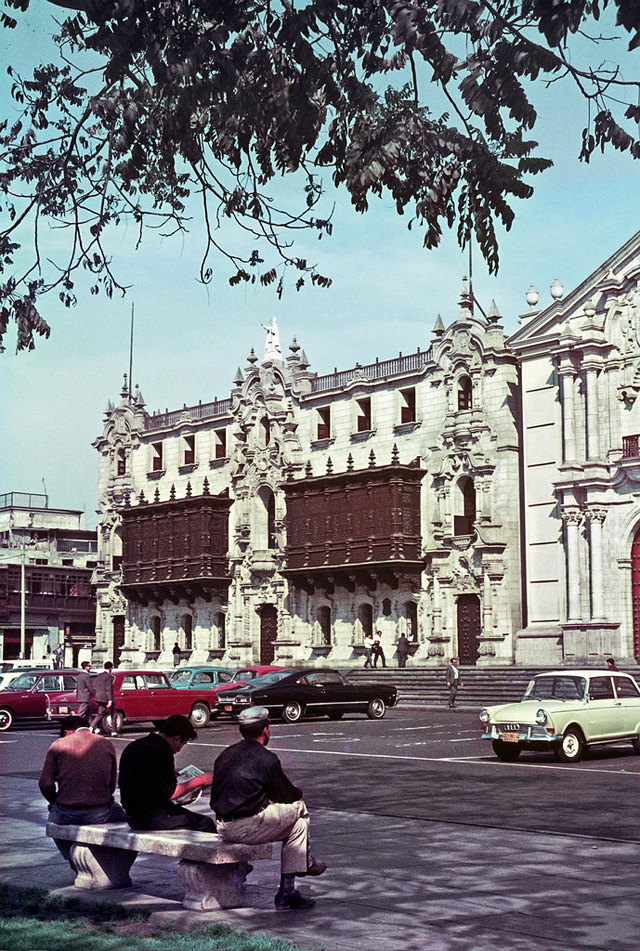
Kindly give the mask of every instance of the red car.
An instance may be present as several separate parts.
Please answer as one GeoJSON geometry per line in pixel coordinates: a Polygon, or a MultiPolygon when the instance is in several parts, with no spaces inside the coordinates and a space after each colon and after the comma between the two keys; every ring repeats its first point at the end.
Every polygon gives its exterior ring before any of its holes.
{"type": "Polygon", "coordinates": [[[72,694],[75,701],[76,678],[80,672],[76,669],[56,670],[42,669],[26,671],[10,683],[9,689],[0,691],[0,731],[7,731],[16,720],[46,719],[48,707],[52,700],[72,694]]]}
{"type": "Polygon", "coordinates": [[[266,673],[274,671],[286,669],[280,666],[254,665],[237,669],[234,674],[232,680],[227,683],[218,685],[216,689],[217,692],[230,689],[235,689],[266,673]]]}
{"type": "MultiPolygon", "coordinates": [[[[105,725],[118,733],[126,722],[149,722],[161,719],[173,714],[181,714],[189,717],[194,727],[202,727],[209,722],[212,710],[217,701],[216,690],[206,689],[179,690],[173,687],[164,671],[144,669],[136,670],[123,670],[113,670],[115,712],[105,717],[105,725]]],[[[50,718],[59,718],[74,712],[77,708],[75,692],[65,695],[59,695],[50,704],[50,718]]]]}

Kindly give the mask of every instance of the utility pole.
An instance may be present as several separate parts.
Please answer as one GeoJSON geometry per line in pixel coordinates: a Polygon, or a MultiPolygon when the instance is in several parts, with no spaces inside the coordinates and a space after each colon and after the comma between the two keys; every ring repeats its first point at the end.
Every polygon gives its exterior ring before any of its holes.
{"type": "Polygon", "coordinates": [[[21,567],[20,613],[20,659],[25,659],[26,636],[25,625],[25,572],[26,550],[26,545],[23,537],[22,544],[21,567]]]}

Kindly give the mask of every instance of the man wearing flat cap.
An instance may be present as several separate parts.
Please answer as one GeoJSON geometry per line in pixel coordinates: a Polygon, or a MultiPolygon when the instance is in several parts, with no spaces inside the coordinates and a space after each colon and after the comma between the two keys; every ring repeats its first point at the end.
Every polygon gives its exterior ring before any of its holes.
{"type": "Polygon", "coordinates": [[[316,902],[302,896],[295,887],[295,875],[320,875],[326,870],[326,864],[315,859],[309,853],[309,817],[301,789],[292,784],[285,774],[277,756],[266,748],[270,738],[268,711],[266,707],[252,707],[239,714],[239,728],[243,739],[222,752],[215,761],[210,803],[216,815],[217,830],[222,839],[231,842],[253,844],[282,841],[280,886],[275,897],[276,910],[283,911],[311,908],[316,902]]]}

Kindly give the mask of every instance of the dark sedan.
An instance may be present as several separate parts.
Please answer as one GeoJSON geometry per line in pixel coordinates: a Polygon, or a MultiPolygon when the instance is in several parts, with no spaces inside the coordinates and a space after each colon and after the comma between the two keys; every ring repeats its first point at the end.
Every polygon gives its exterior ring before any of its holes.
{"type": "Polygon", "coordinates": [[[271,716],[280,716],[285,722],[294,723],[304,716],[327,716],[335,721],[350,712],[366,713],[370,719],[378,719],[384,716],[387,706],[394,706],[397,701],[397,688],[392,685],[376,683],[350,683],[337,670],[314,668],[309,669],[274,671],[258,678],[236,691],[226,690],[217,707],[219,713],[236,716],[249,706],[258,705],[267,707],[271,716]]]}

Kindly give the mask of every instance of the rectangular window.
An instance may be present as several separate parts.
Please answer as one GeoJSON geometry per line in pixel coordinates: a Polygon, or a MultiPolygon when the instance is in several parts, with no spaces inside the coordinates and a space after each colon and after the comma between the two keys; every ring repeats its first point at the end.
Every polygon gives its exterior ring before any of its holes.
{"type": "Polygon", "coordinates": [[[358,410],[357,421],[357,432],[365,432],[370,431],[372,427],[371,422],[371,398],[365,398],[357,401],[358,410]]]}
{"type": "Polygon", "coordinates": [[[214,459],[222,459],[227,457],[226,430],[224,429],[214,430],[214,459]]]}
{"type": "Polygon", "coordinates": [[[416,421],[416,396],[415,387],[401,392],[402,405],[401,406],[401,423],[410,423],[416,421]]]}
{"type": "Polygon", "coordinates": [[[157,472],[163,470],[163,446],[162,441],[158,443],[152,444],[151,448],[152,450],[152,471],[157,472]]]}
{"type": "Polygon", "coordinates": [[[191,465],[195,463],[195,435],[184,436],[184,465],[191,465]]]}
{"type": "Polygon", "coordinates": [[[117,475],[122,476],[126,474],[126,458],[124,449],[119,449],[117,457],[117,475]]]}
{"type": "Polygon", "coordinates": [[[317,440],[330,439],[331,430],[330,407],[318,408],[317,440]]]}

